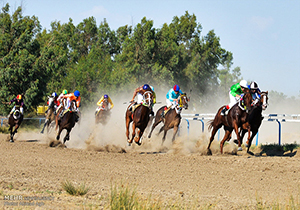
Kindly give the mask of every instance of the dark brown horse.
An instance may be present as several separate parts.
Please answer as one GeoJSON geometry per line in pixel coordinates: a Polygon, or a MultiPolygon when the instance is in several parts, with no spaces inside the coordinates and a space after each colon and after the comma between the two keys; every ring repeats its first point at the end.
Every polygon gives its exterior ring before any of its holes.
{"type": "Polygon", "coordinates": [[[128,145],[130,146],[134,138],[136,144],[141,145],[141,138],[146,127],[147,127],[150,117],[151,108],[153,103],[153,95],[152,91],[146,91],[143,95],[143,103],[136,108],[133,112],[128,109],[134,104],[130,104],[126,110],[125,118],[126,124],[126,134],[128,145]],[[129,128],[131,121],[132,123],[132,137],[130,140],[129,135],[129,128]],[[138,128],[137,137],[135,137],[136,133],[136,128],[138,128]]]}
{"type": "Polygon", "coordinates": [[[250,131],[250,126],[246,127],[247,123],[246,125],[248,114],[251,109],[252,102],[253,100],[251,95],[249,91],[243,95],[242,99],[229,110],[227,115],[221,116],[221,112],[225,106],[223,106],[220,108],[215,116],[214,120],[209,121],[209,125],[208,129],[210,130],[213,129],[211,135],[207,150],[207,154],[211,155],[211,152],[210,147],[216,133],[222,126],[224,126],[225,134],[221,142],[220,143],[220,147],[221,155],[223,152],[223,146],[225,142],[230,140],[232,131],[234,130],[236,134],[238,141],[238,150],[240,151],[242,150],[241,145],[241,140],[239,132],[239,128],[240,128],[244,125],[244,129],[248,129],[249,133],[250,131]]]}
{"type": "MultiPolygon", "coordinates": [[[[253,107],[250,112],[248,117],[247,124],[248,122],[250,126],[251,136],[249,136],[247,141],[245,144],[245,145],[247,148],[247,153],[249,153],[249,150],[251,146],[253,138],[254,138],[258,131],[261,125],[263,119],[262,112],[262,111],[266,109],[268,105],[268,91],[264,92],[262,92],[261,95],[260,99],[257,103],[253,105],[253,107]]],[[[242,143],[243,138],[247,131],[249,130],[245,129],[241,129],[240,133],[241,143],[242,143]]],[[[244,126],[242,127],[248,127],[246,126],[248,125],[244,126]]]]}
{"type": "Polygon", "coordinates": [[[18,106],[16,106],[14,112],[11,114],[10,115],[8,120],[10,135],[10,142],[14,142],[13,138],[18,129],[21,124],[23,120],[23,116],[21,112],[20,111],[20,107],[18,106]]]}
{"type": "Polygon", "coordinates": [[[44,132],[45,127],[47,127],[47,133],[49,133],[50,129],[54,127],[55,113],[55,106],[53,98],[50,98],[49,100],[49,104],[47,112],[45,119],[45,122],[42,130],[41,133],[45,133],[44,132]]]}
{"type": "MultiPolygon", "coordinates": [[[[66,135],[63,140],[63,143],[70,139],[70,133],[73,127],[75,126],[76,120],[78,118],[78,114],[73,110],[76,110],[76,104],[73,100],[71,107],[70,105],[70,110],[69,110],[61,117],[62,118],[57,120],[59,129],[57,134],[56,139],[58,140],[60,139],[60,135],[63,129],[66,129],[67,131],[66,135]]],[[[59,117],[58,115],[57,118],[59,117]]]]}
{"type": "Polygon", "coordinates": [[[175,139],[175,137],[179,127],[181,120],[181,114],[182,108],[187,109],[188,107],[188,103],[189,99],[187,97],[185,93],[181,95],[180,96],[179,101],[175,108],[171,109],[164,115],[163,113],[166,108],[166,106],[161,107],[156,113],[155,118],[154,124],[153,124],[150,132],[147,138],[151,138],[151,135],[154,129],[159,123],[163,122],[164,125],[161,127],[158,134],[164,131],[164,134],[162,140],[162,146],[164,142],[166,137],[166,135],[168,130],[174,128],[173,132],[172,143],[175,139]]]}
{"type": "Polygon", "coordinates": [[[101,123],[102,125],[106,125],[110,116],[111,113],[110,112],[108,105],[109,105],[107,101],[105,99],[102,103],[102,107],[101,105],[100,110],[97,110],[95,114],[95,123],[97,124],[101,123]]]}

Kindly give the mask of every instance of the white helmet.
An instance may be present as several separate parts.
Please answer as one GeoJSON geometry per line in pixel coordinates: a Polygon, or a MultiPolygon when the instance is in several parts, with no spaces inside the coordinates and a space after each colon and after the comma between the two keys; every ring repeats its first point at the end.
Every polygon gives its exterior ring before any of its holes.
{"type": "Polygon", "coordinates": [[[258,89],[258,86],[256,82],[251,82],[250,87],[251,90],[255,90],[258,89]]]}
{"type": "Polygon", "coordinates": [[[240,86],[244,88],[248,88],[247,81],[245,80],[241,80],[239,84],[240,84],[240,86]]]}

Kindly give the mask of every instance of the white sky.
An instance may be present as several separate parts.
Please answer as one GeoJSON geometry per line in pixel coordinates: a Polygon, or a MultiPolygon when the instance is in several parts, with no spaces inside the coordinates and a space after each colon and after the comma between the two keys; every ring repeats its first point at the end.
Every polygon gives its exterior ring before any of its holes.
{"type": "Polygon", "coordinates": [[[118,27],[126,25],[135,25],[140,22],[143,17],[154,21],[154,28],[160,28],[165,23],[170,24],[174,16],[180,17],[187,11],[191,14],[195,14],[197,18],[197,22],[203,26],[202,36],[206,35],[208,31],[213,29],[221,41],[221,46],[225,49],[232,52],[234,57],[233,63],[233,67],[240,66],[243,78],[249,81],[256,81],[262,90],[275,90],[289,96],[300,96],[300,0],[172,0],[137,0],[133,1],[119,0],[53,0],[49,1],[43,0],[0,0],[1,9],[7,3],[9,3],[11,13],[22,4],[24,16],[31,16],[35,15],[40,21],[43,28],[50,29],[50,22],[57,21],[63,23],[67,23],[70,17],[75,25],[79,24],[83,19],[93,16],[96,18],[98,27],[105,17],[107,22],[112,30],[116,30],[118,27]]]}

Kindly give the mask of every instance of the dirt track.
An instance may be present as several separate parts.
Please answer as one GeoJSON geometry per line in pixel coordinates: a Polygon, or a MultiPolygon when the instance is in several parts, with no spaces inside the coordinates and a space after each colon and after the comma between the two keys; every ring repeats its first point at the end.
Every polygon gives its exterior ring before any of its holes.
{"type": "MultiPolygon", "coordinates": [[[[112,184],[121,187],[121,183],[127,184],[134,189],[135,185],[140,196],[147,198],[151,193],[153,199],[159,199],[164,202],[176,203],[181,202],[197,208],[196,203],[203,206],[209,204],[215,205],[215,209],[232,209],[244,207],[255,207],[258,199],[264,202],[275,202],[286,203],[291,196],[299,200],[300,190],[300,164],[299,151],[294,151],[287,156],[275,157],[248,155],[245,150],[237,155],[220,155],[216,150],[212,156],[201,155],[200,149],[191,153],[186,153],[180,139],[173,147],[150,150],[146,143],[139,148],[124,148],[117,146],[109,145],[105,147],[89,146],[85,149],[73,149],[58,147],[49,147],[49,142],[44,139],[41,134],[20,133],[14,144],[6,141],[6,135],[0,135],[0,149],[1,161],[0,172],[1,180],[0,184],[2,197],[1,206],[18,204],[20,209],[20,201],[7,201],[7,196],[35,196],[39,199],[44,196],[50,196],[51,200],[42,200],[42,209],[68,209],[92,207],[102,209],[108,199],[112,184]],[[81,197],[71,196],[62,190],[61,182],[66,180],[80,184],[84,183],[91,188],[87,195],[81,197]]],[[[36,204],[32,208],[40,209],[36,204]]]]}

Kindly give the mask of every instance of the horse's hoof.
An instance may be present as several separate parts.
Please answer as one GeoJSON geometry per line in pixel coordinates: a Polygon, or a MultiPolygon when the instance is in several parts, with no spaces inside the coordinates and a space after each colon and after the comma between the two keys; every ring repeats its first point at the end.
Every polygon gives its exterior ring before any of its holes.
{"type": "Polygon", "coordinates": [[[207,155],[212,155],[212,153],[210,149],[207,149],[207,155]]]}
{"type": "Polygon", "coordinates": [[[131,146],[131,143],[128,143],[128,146],[131,146]]]}
{"type": "Polygon", "coordinates": [[[247,143],[243,144],[246,145],[244,146],[248,148],[249,146],[247,143]]]}
{"type": "Polygon", "coordinates": [[[236,138],[233,142],[236,144],[238,144],[238,140],[236,138]]]}
{"type": "Polygon", "coordinates": [[[238,147],[238,151],[242,151],[242,147],[238,147]]]}
{"type": "Polygon", "coordinates": [[[13,139],[9,139],[11,140],[9,141],[13,143],[15,141],[13,139]]]}
{"type": "Polygon", "coordinates": [[[139,141],[135,143],[140,146],[141,144],[141,142],[139,141]]]}

